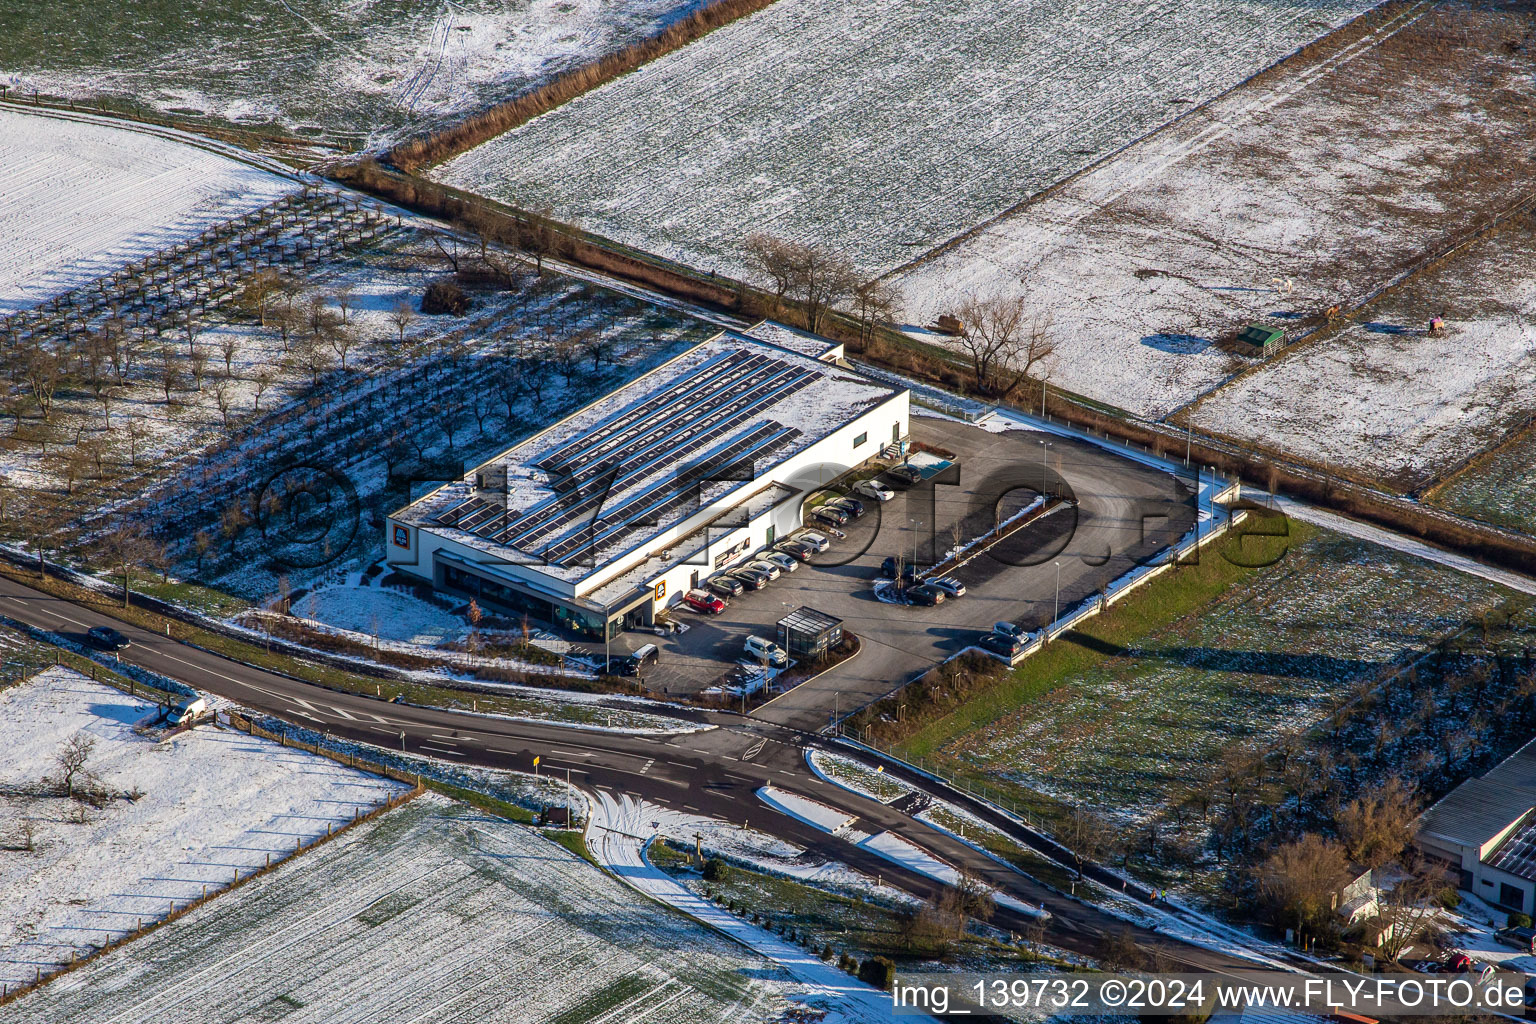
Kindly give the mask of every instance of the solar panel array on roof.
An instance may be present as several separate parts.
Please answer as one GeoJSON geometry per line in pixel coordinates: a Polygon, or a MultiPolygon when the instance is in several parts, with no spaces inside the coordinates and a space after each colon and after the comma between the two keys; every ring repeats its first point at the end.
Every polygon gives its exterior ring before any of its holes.
{"type": "Polygon", "coordinates": [[[729,467],[745,467],[750,478],[753,462],[791,443],[801,432],[769,420],[742,434],[732,433],[766,408],[802,390],[823,376],[818,370],[803,368],[765,354],[739,349],[710,360],[648,398],[615,414],[588,432],[565,443],[536,463],[556,477],[550,485],[559,493],[522,512],[477,496],[468,499],[433,517],[442,525],[458,527],[494,542],[514,546],[534,555],[541,548],[547,560],[564,565],[592,553],[596,545],[619,539],[697,499],[699,482],[729,467]],[[628,485],[693,461],[686,469],[652,484],[604,513],[600,511],[628,485]]]}
{"type": "Polygon", "coordinates": [[[1536,818],[1520,826],[1498,849],[1486,862],[1492,866],[1527,879],[1536,880],[1536,818]]]}

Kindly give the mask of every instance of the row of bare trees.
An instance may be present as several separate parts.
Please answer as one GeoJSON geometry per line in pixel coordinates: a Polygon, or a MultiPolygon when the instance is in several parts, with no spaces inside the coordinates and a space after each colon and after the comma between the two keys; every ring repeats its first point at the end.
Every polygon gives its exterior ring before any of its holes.
{"type": "MultiPolygon", "coordinates": [[[[850,259],[818,246],[790,241],[759,233],[746,238],[744,247],[753,269],[768,283],[774,302],[774,315],[780,315],[786,302],[796,303],[811,331],[821,333],[830,312],[841,305],[850,309],[858,325],[862,342],[867,343],[878,325],[894,316],[899,297],[891,283],[882,279],[865,280],[850,259]]],[[[1055,349],[1050,314],[1033,312],[1022,295],[974,295],[960,304],[955,315],[962,325],[954,345],[968,362],[976,391],[1005,401],[1017,395],[1027,380],[1046,377],[1055,349]]]]}

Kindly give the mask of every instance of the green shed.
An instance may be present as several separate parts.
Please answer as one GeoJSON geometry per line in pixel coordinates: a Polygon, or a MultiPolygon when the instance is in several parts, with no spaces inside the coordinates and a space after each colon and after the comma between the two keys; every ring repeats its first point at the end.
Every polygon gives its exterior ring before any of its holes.
{"type": "Polygon", "coordinates": [[[1238,333],[1235,342],[1237,349],[1244,354],[1267,358],[1285,346],[1285,334],[1283,330],[1269,328],[1256,324],[1251,324],[1238,333]]]}

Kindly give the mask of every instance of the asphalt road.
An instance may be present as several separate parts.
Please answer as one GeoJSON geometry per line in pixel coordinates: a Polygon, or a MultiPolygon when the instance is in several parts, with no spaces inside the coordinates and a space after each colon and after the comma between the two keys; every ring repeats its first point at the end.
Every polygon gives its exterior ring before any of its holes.
{"type": "MultiPolygon", "coordinates": [[[[132,640],[120,659],[312,730],[444,760],[527,772],[538,755],[541,771],[557,773],[583,788],[630,794],[664,806],[744,824],[850,866],[918,896],[932,895],[938,884],[840,838],[770,809],[755,794],[765,784],[805,795],[863,819],[856,827],[865,832],[892,831],[1000,890],[1051,912],[1050,942],[1091,955],[1103,933],[1124,928],[1122,921],[1060,894],[900,812],[821,780],[805,764],[805,735],[769,722],[721,714],[714,729],[662,736],[613,733],[389,703],[373,697],[328,689],[239,663],[113,618],[108,605],[81,606],[0,576],[0,615],[55,632],[77,635],[96,625],[113,626],[132,640]]],[[[1252,963],[1142,929],[1132,929],[1138,941],[1176,963],[1214,972],[1252,967],[1252,963]]],[[[1002,907],[993,923],[1020,931],[1028,919],[1002,907]]]]}

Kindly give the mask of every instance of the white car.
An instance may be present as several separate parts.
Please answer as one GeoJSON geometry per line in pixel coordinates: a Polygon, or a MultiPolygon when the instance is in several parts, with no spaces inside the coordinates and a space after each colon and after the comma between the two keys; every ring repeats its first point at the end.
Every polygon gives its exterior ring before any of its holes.
{"type": "Polygon", "coordinates": [[[773,642],[757,636],[752,635],[745,638],[743,648],[748,657],[759,662],[766,662],[770,667],[783,668],[788,665],[788,655],[783,649],[773,642]]]}
{"type": "Polygon", "coordinates": [[[774,551],[763,554],[761,560],[777,566],[785,572],[795,572],[799,567],[799,562],[794,558],[786,553],[774,551]]]}
{"type": "Polygon", "coordinates": [[[829,538],[819,533],[812,531],[798,534],[794,539],[809,546],[817,553],[825,552],[830,545],[829,538]]]}
{"type": "Polygon", "coordinates": [[[895,495],[894,491],[878,482],[878,480],[872,478],[860,482],[854,486],[853,490],[857,493],[880,502],[885,502],[893,499],[895,495]]]}
{"type": "Polygon", "coordinates": [[[951,598],[957,598],[965,595],[966,589],[963,583],[954,577],[944,577],[927,581],[933,586],[943,591],[951,598]]]}
{"type": "Polygon", "coordinates": [[[776,563],[762,559],[758,559],[750,562],[747,567],[756,570],[765,574],[770,581],[778,579],[783,573],[782,568],[776,563]]]}

